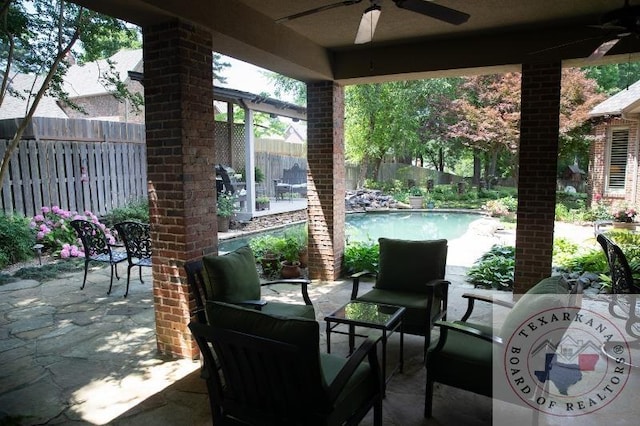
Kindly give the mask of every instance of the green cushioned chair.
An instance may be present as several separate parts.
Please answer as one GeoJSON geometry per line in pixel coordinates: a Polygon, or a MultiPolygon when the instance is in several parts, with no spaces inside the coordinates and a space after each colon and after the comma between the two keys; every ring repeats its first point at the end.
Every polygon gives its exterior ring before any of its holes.
{"type": "Polygon", "coordinates": [[[504,341],[508,340],[522,323],[533,315],[551,308],[571,306],[577,306],[582,287],[578,282],[571,288],[561,276],[553,276],[542,280],[521,297],[515,304],[497,299],[476,295],[466,294],[462,296],[468,299],[468,307],[460,322],[437,321],[440,331],[439,339],[428,348],[426,366],[427,371],[425,401],[425,417],[432,417],[433,387],[436,382],[483,395],[500,399],[502,395],[494,395],[493,371],[494,363],[494,351],[499,351],[504,341]],[[499,330],[493,329],[490,325],[473,323],[468,319],[472,315],[476,300],[511,308],[499,330]]]}
{"type": "Polygon", "coordinates": [[[196,304],[195,314],[200,322],[207,322],[204,307],[206,301],[217,301],[242,305],[273,314],[285,316],[297,316],[315,320],[315,312],[308,294],[309,279],[287,279],[271,281],[261,283],[256,269],[255,258],[249,246],[244,246],[234,251],[223,255],[207,255],[200,260],[187,262],[185,266],[188,282],[194,292],[196,304]],[[261,299],[261,287],[269,285],[282,283],[299,286],[304,304],[284,303],[272,301],[268,302],[261,299]]]}
{"type": "Polygon", "coordinates": [[[447,252],[447,240],[437,240],[414,241],[385,238],[379,238],[379,270],[377,275],[367,271],[359,272],[351,276],[353,283],[351,299],[356,300],[402,306],[406,308],[403,320],[403,332],[425,337],[424,349],[425,353],[430,342],[431,332],[435,322],[440,319],[446,319],[446,309],[449,282],[445,280],[447,252]],[[358,296],[360,279],[366,276],[375,276],[376,280],[373,290],[358,296]]]}
{"type": "Polygon", "coordinates": [[[235,424],[264,425],[357,425],[373,406],[374,425],[382,425],[382,382],[375,341],[367,339],[349,359],[319,352],[319,323],[313,320],[272,315],[235,305],[208,301],[206,307],[209,324],[192,322],[189,326],[204,357],[203,376],[206,380],[214,425],[235,424]]]}

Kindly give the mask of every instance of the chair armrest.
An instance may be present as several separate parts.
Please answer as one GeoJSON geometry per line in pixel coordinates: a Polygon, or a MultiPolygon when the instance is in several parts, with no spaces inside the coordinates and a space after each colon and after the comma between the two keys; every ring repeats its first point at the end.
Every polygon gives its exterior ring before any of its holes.
{"type": "Polygon", "coordinates": [[[464,324],[445,321],[439,321],[434,324],[440,327],[440,334],[438,342],[433,351],[435,352],[440,351],[446,342],[448,331],[453,330],[490,342],[501,345],[503,344],[502,338],[500,336],[496,336],[477,329],[466,324],[464,324]]]}
{"type": "Polygon", "coordinates": [[[461,296],[468,299],[468,304],[467,309],[465,313],[461,319],[464,322],[471,316],[476,300],[493,304],[509,308],[510,310],[515,305],[514,303],[494,298],[490,296],[484,296],[482,295],[465,293],[461,296]]]}
{"type": "Polygon", "coordinates": [[[243,300],[245,301],[236,302],[235,304],[245,307],[260,310],[267,304],[267,301],[263,300],[243,300]]]}
{"type": "Polygon", "coordinates": [[[303,298],[306,305],[312,305],[312,303],[308,293],[308,285],[310,284],[310,280],[304,279],[280,279],[278,280],[274,280],[262,283],[261,282],[261,286],[265,286],[275,284],[287,284],[300,285],[303,298]]]}
{"type": "Polygon", "coordinates": [[[380,374],[380,366],[378,361],[376,348],[378,340],[367,338],[357,349],[355,352],[350,355],[347,362],[339,372],[334,380],[328,387],[328,394],[330,403],[334,403],[350,379],[357,368],[363,361],[367,357],[371,371],[376,377],[376,381],[380,387],[379,392],[382,392],[382,382],[380,374]]]}
{"type": "Polygon", "coordinates": [[[378,275],[374,272],[373,272],[365,270],[366,271],[362,271],[352,274],[350,277],[353,281],[352,287],[351,300],[355,300],[357,297],[359,289],[359,286],[360,278],[370,276],[375,277],[378,275]]]}

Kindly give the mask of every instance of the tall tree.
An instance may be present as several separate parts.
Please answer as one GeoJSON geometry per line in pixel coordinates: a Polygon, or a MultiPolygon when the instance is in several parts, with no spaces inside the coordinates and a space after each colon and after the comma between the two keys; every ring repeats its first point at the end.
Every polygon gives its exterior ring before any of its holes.
{"type": "MultiPolygon", "coordinates": [[[[515,177],[517,173],[515,155],[517,151],[519,139],[520,109],[520,73],[508,73],[499,75],[489,75],[468,77],[463,85],[465,97],[455,102],[454,106],[458,112],[458,123],[450,127],[450,135],[461,139],[469,146],[481,152],[486,156],[485,167],[485,178],[499,174],[496,168],[500,161],[510,166],[510,173],[515,177]]],[[[586,77],[583,71],[573,68],[563,69],[560,105],[560,155],[575,158],[584,158],[588,150],[589,134],[588,112],[603,99],[603,95],[598,93],[596,82],[586,77]]]]}
{"type": "MultiPolygon", "coordinates": [[[[27,9],[25,0],[5,0],[0,7],[0,39],[2,43],[0,50],[0,65],[2,80],[0,96],[1,103],[7,95],[24,97],[27,101],[28,108],[5,152],[0,165],[0,184],[4,181],[12,153],[16,148],[41,99],[46,95],[65,101],[72,106],[63,87],[63,78],[68,67],[70,54],[80,55],[79,44],[87,51],[91,51],[98,37],[110,33],[115,34],[126,30],[125,24],[117,19],[102,15],[70,2],[62,0],[31,0],[27,9]],[[19,72],[33,75],[32,89],[27,93],[17,93],[11,89],[11,76],[19,72]]],[[[112,90],[122,90],[122,85],[112,90]]],[[[106,82],[113,81],[106,78],[106,82]]]]}
{"type": "Polygon", "coordinates": [[[345,97],[345,122],[346,156],[349,161],[361,163],[366,167],[371,166],[373,176],[376,177],[385,154],[400,158],[412,155],[418,140],[418,130],[419,122],[415,113],[415,87],[413,82],[389,82],[391,83],[355,85],[347,87],[345,97]]]}

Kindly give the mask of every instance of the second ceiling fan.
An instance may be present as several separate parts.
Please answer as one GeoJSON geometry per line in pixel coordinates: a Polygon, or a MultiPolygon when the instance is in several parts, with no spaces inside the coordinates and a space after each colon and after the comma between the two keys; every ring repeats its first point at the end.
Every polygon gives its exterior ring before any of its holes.
{"type": "MultiPolygon", "coordinates": [[[[397,7],[421,14],[427,16],[455,25],[459,25],[465,22],[469,19],[470,15],[460,11],[436,4],[430,1],[420,0],[393,0],[397,7]]],[[[356,35],[355,44],[364,44],[372,41],[376,26],[382,11],[381,5],[381,0],[370,0],[371,5],[363,12],[356,35]]],[[[359,3],[363,0],[347,0],[322,6],[277,19],[275,23],[281,23],[338,7],[354,5],[359,3]]]]}

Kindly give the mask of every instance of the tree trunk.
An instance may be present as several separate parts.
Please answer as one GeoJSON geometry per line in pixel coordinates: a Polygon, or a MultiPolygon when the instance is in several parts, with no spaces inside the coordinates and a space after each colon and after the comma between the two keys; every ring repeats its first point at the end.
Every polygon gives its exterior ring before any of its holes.
{"type": "Polygon", "coordinates": [[[476,185],[480,185],[481,171],[481,159],[478,150],[474,150],[473,153],[473,184],[476,185]]]}
{"type": "Polygon", "coordinates": [[[442,147],[440,147],[438,151],[438,171],[443,172],[444,172],[444,151],[442,147]]]}

